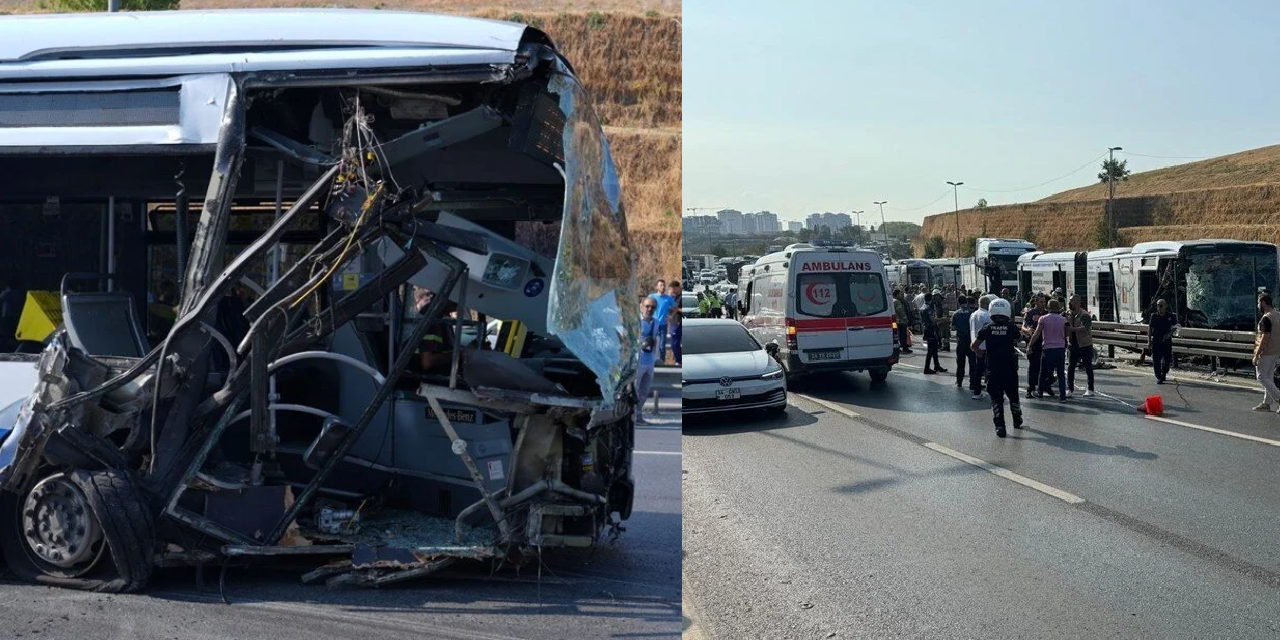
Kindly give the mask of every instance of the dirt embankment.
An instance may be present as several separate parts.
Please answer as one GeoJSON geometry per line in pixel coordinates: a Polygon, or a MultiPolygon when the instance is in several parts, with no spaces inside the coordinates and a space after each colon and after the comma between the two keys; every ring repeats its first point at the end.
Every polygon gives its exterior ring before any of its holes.
{"type": "MultiPolygon", "coordinates": [[[[1212,238],[1268,241],[1280,244],[1280,146],[1271,146],[1133,175],[1127,181],[1117,182],[1113,211],[1123,246],[1143,241],[1212,238]]],[[[1096,230],[1106,211],[1106,185],[1098,184],[1056,194],[1036,202],[960,211],[960,238],[987,236],[1032,237],[1045,250],[1097,249],[1096,230]]],[[[915,244],[918,255],[928,237],[942,236],[950,247],[957,237],[955,213],[942,213],[925,218],[920,241],[915,244]]]]}

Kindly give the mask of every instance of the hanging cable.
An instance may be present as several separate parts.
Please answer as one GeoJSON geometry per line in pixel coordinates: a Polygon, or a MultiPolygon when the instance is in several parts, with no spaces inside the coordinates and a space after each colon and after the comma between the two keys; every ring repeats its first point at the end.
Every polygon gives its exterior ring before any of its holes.
{"type": "Polygon", "coordinates": [[[908,212],[920,210],[932,206],[944,198],[948,195],[952,195],[952,190],[948,189],[944,193],[934,200],[924,205],[915,208],[903,209],[893,207],[889,207],[890,210],[897,212],[908,212]]]}
{"type": "Polygon", "coordinates": [[[1174,159],[1197,160],[1208,159],[1216,156],[1168,156],[1144,154],[1127,151],[1122,151],[1122,153],[1128,156],[1134,156],[1147,158],[1164,159],[1174,159]]]}
{"type": "Polygon", "coordinates": [[[1038,188],[1066,178],[1078,173],[1096,162],[1107,156],[1105,152],[1100,155],[1071,171],[1070,172],[1038,184],[1026,187],[1016,189],[996,190],[976,188],[968,188],[972,191],[986,193],[1013,193],[1038,188]]]}

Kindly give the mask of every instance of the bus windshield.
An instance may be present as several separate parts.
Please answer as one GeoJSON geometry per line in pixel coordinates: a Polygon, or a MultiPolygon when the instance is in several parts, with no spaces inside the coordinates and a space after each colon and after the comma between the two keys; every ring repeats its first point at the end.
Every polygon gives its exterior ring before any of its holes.
{"type": "Polygon", "coordinates": [[[1256,320],[1257,294],[1263,289],[1274,293],[1277,289],[1277,254],[1273,251],[1252,253],[1214,253],[1192,254],[1184,261],[1186,325],[1192,327],[1239,330],[1251,330],[1256,320]]]}

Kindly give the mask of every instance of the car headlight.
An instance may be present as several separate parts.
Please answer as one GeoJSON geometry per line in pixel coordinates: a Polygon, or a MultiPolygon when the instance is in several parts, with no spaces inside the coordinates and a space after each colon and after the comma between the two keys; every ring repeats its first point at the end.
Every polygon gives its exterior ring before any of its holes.
{"type": "Polygon", "coordinates": [[[776,370],[765,374],[761,376],[761,379],[768,380],[774,380],[781,379],[784,375],[784,370],[780,368],[776,370]]]}

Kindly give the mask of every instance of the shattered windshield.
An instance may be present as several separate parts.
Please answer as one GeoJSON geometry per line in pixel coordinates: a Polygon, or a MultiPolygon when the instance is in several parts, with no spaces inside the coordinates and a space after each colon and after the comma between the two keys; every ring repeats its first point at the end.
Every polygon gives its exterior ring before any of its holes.
{"type": "Polygon", "coordinates": [[[562,225],[547,315],[547,326],[598,378],[605,407],[611,407],[621,384],[634,369],[639,331],[638,296],[618,179],[609,148],[584,88],[570,74],[556,73],[549,83],[549,90],[559,96],[560,107],[566,118],[563,136],[566,189],[562,225]]]}
{"type": "Polygon", "coordinates": [[[1256,318],[1257,295],[1260,288],[1276,291],[1277,260],[1275,253],[1255,254],[1230,254],[1214,253],[1189,256],[1186,274],[1186,303],[1189,325],[1218,329],[1231,329],[1246,330],[1251,328],[1256,318]]]}

